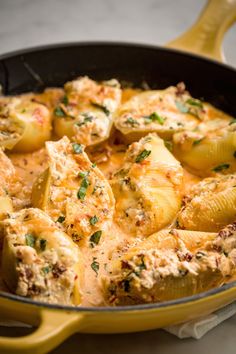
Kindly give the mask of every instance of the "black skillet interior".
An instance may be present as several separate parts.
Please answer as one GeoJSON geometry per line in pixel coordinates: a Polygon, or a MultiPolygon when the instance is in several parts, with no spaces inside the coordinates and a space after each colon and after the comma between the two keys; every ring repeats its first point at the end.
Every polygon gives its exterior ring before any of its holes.
{"type": "Polygon", "coordinates": [[[61,86],[67,81],[78,76],[86,75],[99,80],[113,78],[132,83],[136,86],[140,86],[145,82],[152,88],[165,88],[170,85],[174,85],[181,81],[185,82],[187,88],[194,97],[202,98],[210,102],[219,108],[236,117],[236,70],[225,65],[195,56],[164,48],[140,45],[116,43],[73,43],[71,44],[51,45],[13,53],[0,57],[0,82],[3,87],[3,93],[12,95],[30,91],[40,91],[49,86],[61,86]]]}

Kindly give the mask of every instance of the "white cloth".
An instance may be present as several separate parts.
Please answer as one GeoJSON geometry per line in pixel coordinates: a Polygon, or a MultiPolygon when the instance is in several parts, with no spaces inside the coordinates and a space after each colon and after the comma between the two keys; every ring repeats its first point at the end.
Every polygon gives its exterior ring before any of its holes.
{"type": "Polygon", "coordinates": [[[236,301],[235,303],[230,304],[223,308],[207,316],[202,317],[192,321],[177,325],[169,326],[164,329],[170,333],[175,335],[181,339],[188,338],[192,338],[199,339],[203,336],[209,331],[227,319],[233,316],[236,312],[236,301]]]}
{"type": "MultiPolygon", "coordinates": [[[[202,317],[198,319],[191,321],[178,325],[171,326],[164,328],[168,332],[176,336],[181,339],[187,338],[191,338],[199,339],[212,329],[227,319],[233,316],[236,312],[236,301],[235,303],[230,304],[223,308],[210,315],[202,317]]],[[[14,321],[8,320],[10,321],[0,321],[0,326],[13,327],[31,327],[28,325],[20,322],[14,321]]]]}

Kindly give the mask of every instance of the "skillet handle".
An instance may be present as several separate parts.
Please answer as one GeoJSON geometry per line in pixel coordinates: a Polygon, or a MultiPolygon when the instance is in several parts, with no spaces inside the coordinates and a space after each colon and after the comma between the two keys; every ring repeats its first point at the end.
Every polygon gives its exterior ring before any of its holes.
{"type": "Polygon", "coordinates": [[[195,24],[185,33],[176,39],[168,43],[166,47],[174,48],[212,58],[220,61],[225,62],[225,58],[222,49],[222,43],[224,35],[229,27],[236,21],[236,0],[209,0],[206,6],[203,10],[195,24]]]}
{"type": "Polygon", "coordinates": [[[0,353],[5,354],[42,354],[47,353],[56,347],[71,335],[78,331],[83,321],[84,315],[77,313],[71,313],[42,310],[40,317],[40,323],[37,329],[31,334],[21,337],[16,337],[12,338],[6,337],[0,337],[0,353]]]}

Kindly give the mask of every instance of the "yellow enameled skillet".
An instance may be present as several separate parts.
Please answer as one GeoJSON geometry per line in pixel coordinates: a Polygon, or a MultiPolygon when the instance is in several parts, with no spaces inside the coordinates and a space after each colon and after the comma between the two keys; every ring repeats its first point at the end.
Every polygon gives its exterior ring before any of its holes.
{"type": "MultiPolygon", "coordinates": [[[[223,35],[236,18],[236,0],[210,0],[197,22],[186,34],[168,44],[165,48],[131,44],[113,43],[78,43],[59,45],[55,45],[22,51],[1,56],[0,61],[0,82],[3,87],[4,94],[15,94],[36,89],[41,91],[44,87],[61,85],[73,77],[81,75],[88,75],[98,79],[113,77],[140,85],[144,80],[153,88],[160,88],[175,84],[180,81],[184,81],[195,97],[202,97],[232,115],[236,117],[236,70],[218,62],[223,60],[221,49],[223,35]],[[190,51],[200,55],[184,53],[190,51]],[[171,48],[179,48],[179,51],[171,48]]],[[[208,314],[236,299],[236,281],[216,289],[193,296],[161,303],[111,308],[90,308],[80,307],[76,308],[40,303],[4,292],[0,292],[0,316],[1,320],[7,319],[18,320],[28,323],[37,328],[32,334],[19,338],[0,338],[0,353],[23,353],[46,353],[55,347],[75,332],[104,333],[115,333],[141,331],[157,328],[190,320],[200,316],[208,314]]]]}

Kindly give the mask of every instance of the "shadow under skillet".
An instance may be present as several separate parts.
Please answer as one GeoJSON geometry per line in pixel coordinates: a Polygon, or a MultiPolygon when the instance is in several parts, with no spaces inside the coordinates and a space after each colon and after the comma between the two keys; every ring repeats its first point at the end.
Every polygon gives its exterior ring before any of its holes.
{"type": "Polygon", "coordinates": [[[108,335],[98,334],[76,334],[71,337],[49,354],[124,354],[181,354],[185,353],[196,354],[208,354],[212,353],[217,354],[235,354],[236,340],[235,332],[236,328],[236,315],[234,316],[206,334],[202,339],[198,340],[190,338],[181,340],[163,330],[154,330],[140,333],[120,334],[112,334],[108,335]]]}

